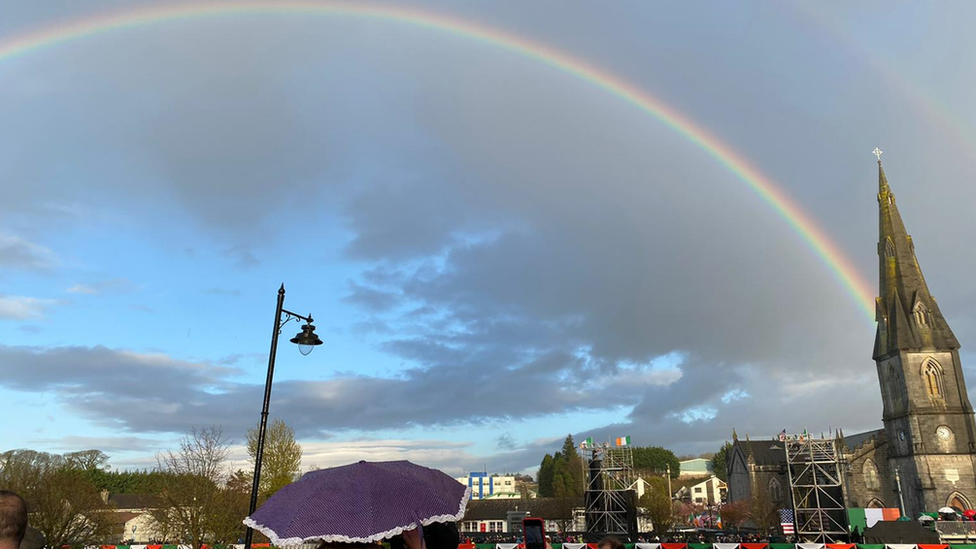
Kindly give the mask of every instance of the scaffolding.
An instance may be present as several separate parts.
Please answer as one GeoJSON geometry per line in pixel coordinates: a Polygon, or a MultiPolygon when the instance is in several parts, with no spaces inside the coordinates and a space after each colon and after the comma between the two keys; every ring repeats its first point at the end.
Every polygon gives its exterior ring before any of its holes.
{"type": "Polygon", "coordinates": [[[796,534],[799,541],[811,543],[834,543],[848,541],[847,517],[844,494],[842,456],[838,451],[835,439],[818,439],[805,436],[786,439],[785,444],[787,468],[794,511],[796,534]]]}
{"type": "Polygon", "coordinates": [[[633,454],[630,446],[612,446],[608,443],[586,445],[583,449],[583,461],[585,484],[585,513],[586,533],[594,536],[612,534],[625,537],[633,532],[635,518],[633,454]]]}

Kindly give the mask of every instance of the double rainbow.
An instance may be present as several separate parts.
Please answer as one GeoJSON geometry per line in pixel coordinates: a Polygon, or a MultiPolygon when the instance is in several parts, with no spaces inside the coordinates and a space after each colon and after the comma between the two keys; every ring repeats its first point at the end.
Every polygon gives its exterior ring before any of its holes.
{"type": "Polygon", "coordinates": [[[623,79],[551,47],[505,32],[454,17],[396,6],[363,5],[351,2],[329,2],[252,0],[254,1],[208,2],[144,8],[108,13],[51,26],[19,35],[0,38],[0,62],[40,49],[115,30],[182,20],[224,16],[270,13],[352,17],[398,23],[446,33],[494,46],[531,60],[540,62],[585,81],[625,101],[661,122],[721,163],[784,219],[819,258],[870,319],[874,317],[873,290],[840,249],[808,215],[768,178],[719,139],[675,109],[623,79]]]}

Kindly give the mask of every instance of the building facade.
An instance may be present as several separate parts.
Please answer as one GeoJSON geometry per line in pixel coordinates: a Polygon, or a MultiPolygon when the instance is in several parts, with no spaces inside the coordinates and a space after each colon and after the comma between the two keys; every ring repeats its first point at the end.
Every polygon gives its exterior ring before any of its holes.
{"type": "Polygon", "coordinates": [[[714,471],[711,460],[702,458],[693,458],[695,459],[684,460],[680,461],[680,466],[679,477],[707,477],[712,475],[714,471]]]}
{"type": "MultiPolygon", "coordinates": [[[[877,369],[883,406],[883,428],[851,436],[838,432],[835,438],[846,465],[844,480],[847,507],[902,507],[905,514],[912,517],[947,506],[964,511],[976,503],[976,426],[959,356],[960,345],[929,290],[915,252],[915,243],[906,229],[884,171],[879,160],[879,296],[876,300],[877,330],[873,355],[877,369]]],[[[781,441],[734,441],[728,464],[730,501],[745,500],[761,490],[779,505],[789,506],[785,450],[781,441]]]]}
{"type": "Polygon", "coordinates": [[[521,494],[519,492],[515,476],[492,476],[485,472],[472,472],[464,477],[456,477],[457,481],[471,488],[471,499],[477,500],[490,498],[513,499],[520,498],[521,494]]]}

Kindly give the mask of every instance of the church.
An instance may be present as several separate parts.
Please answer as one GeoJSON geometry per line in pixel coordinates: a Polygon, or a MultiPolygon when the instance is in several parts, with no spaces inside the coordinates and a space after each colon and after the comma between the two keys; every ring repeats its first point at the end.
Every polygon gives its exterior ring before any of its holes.
{"type": "MultiPolygon", "coordinates": [[[[879,187],[878,196],[880,228],[878,247],[880,284],[876,307],[877,332],[873,351],[883,403],[883,428],[846,437],[841,430],[836,436],[837,450],[842,460],[844,503],[848,508],[867,507],[903,508],[903,514],[912,517],[947,506],[960,510],[971,509],[976,502],[976,428],[958,351],[960,346],[927,285],[915,253],[915,243],[906,230],[880,160],[878,149],[879,187]]],[[[734,440],[728,462],[729,501],[748,500],[759,489],[780,508],[791,507],[784,442],[767,440],[734,440]]]]}

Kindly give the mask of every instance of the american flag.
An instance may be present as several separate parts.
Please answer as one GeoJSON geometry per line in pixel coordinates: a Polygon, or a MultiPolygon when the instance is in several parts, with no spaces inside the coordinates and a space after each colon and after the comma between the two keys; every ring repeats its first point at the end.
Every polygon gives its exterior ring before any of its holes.
{"type": "Polygon", "coordinates": [[[795,533],[794,524],[794,514],[792,509],[780,509],[779,511],[781,527],[784,535],[792,535],[795,533]]]}

